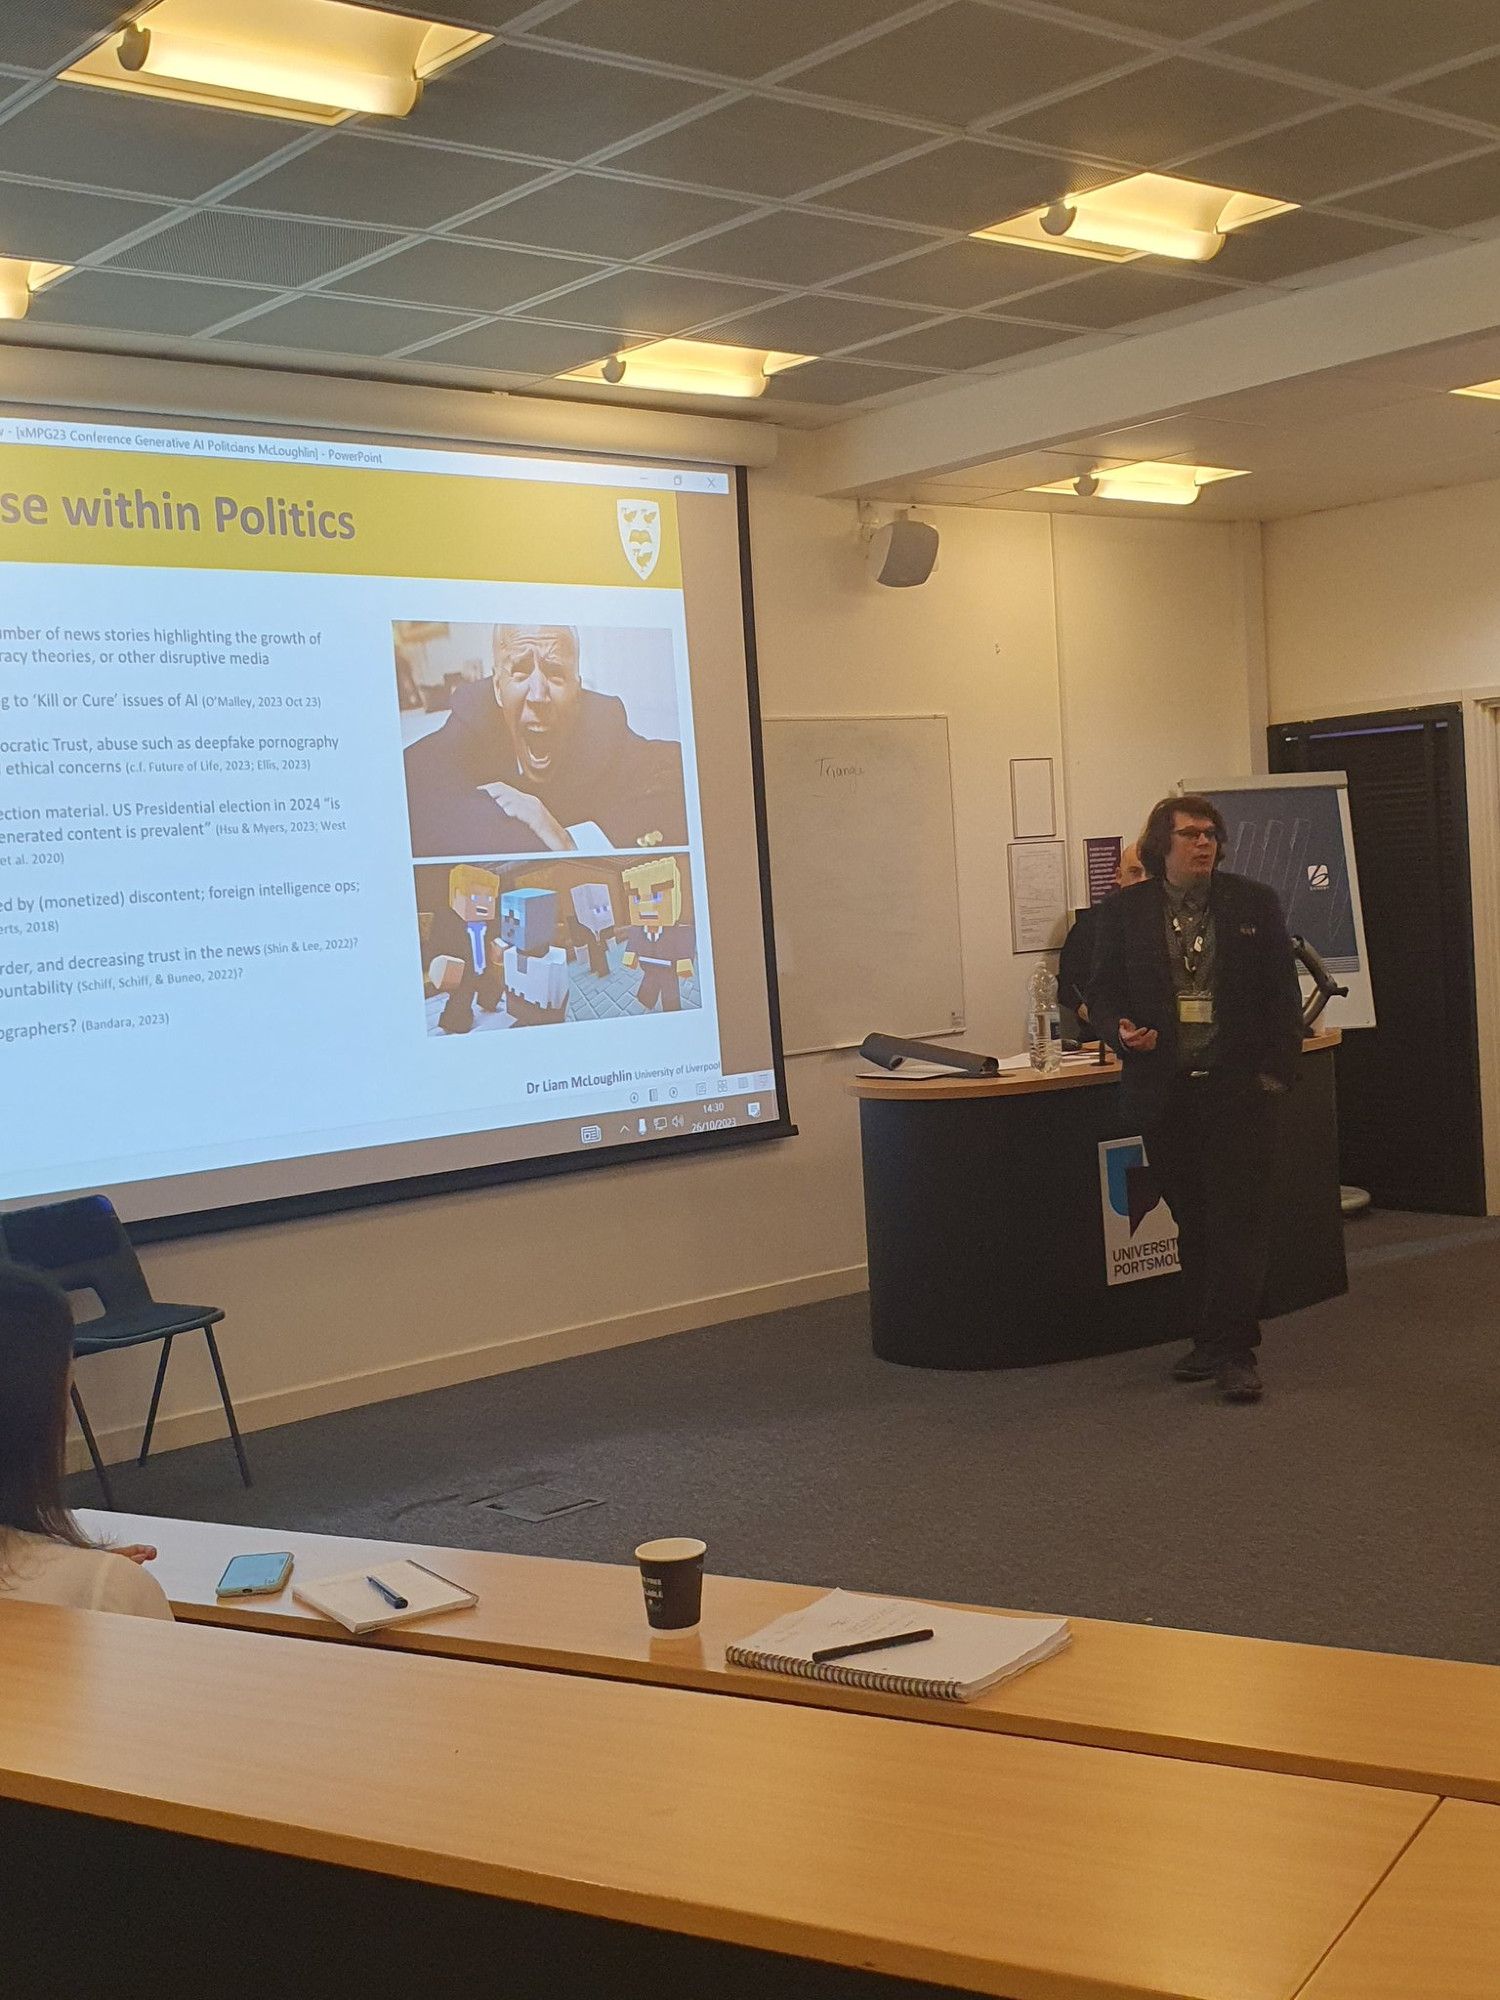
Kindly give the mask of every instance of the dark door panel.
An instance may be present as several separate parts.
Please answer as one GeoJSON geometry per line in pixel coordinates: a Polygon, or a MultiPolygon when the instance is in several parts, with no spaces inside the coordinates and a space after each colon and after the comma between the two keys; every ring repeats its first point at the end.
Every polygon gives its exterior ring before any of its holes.
{"type": "Polygon", "coordinates": [[[1337,1056],[1342,1174],[1344,1181],[1367,1188],[1379,1205],[1481,1215],[1485,1208],[1462,713],[1457,704],[1276,725],[1267,732],[1271,771],[1346,771],[1350,810],[1378,1026],[1349,1032],[1337,1056]]]}

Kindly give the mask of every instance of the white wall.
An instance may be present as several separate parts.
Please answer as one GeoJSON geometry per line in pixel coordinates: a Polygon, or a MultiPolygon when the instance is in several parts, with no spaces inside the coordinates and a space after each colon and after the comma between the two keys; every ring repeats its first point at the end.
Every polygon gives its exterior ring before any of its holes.
{"type": "Polygon", "coordinates": [[[1449,697],[1500,684],[1500,481],[1440,490],[1268,524],[1264,532],[1268,688],[1273,721],[1292,721],[1449,697]]]}
{"type": "MultiPolygon", "coordinates": [[[[943,535],[939,569],[922,589],[882,592],[864,578],[853,504],[812,498],[789,469],[752,475],[752,527],[763,709],[769,714],[948,712],[951,721],[969,1039],[975,1046],[1018,1047],[1027,959],[1011,957],[1007,927],[1008,757],[1055,756],[1074,837],[1134,830],[1146,805],[1178,778],[1248,769],[1254,667],[1246,662],[1243,574],[1233,527],[1162,522],[1059,522],[1055,576],[1051,517],[951,509],[935,514],[943,535]]],[[[855,1105],[843,1093],[850,1055],[802,1057],[788,1067],[797,1140],[683,1161],[632,1166],[151,1247],[144,1261],[160,1295],[223,1304],[225,1360],[244,1422],[256,1426],[862,1287],[864,1248],[855,1105]]],[[[82,1378],[95,1425],[123,1453],[139,1433],[153,1357],[147,1350],[88,1362],[82,1378]]],[[[174,1362],[164,1406],[163,1446],[218,1434],[220,1422],[208,1367],[191,1343],[174,1362]]]]}

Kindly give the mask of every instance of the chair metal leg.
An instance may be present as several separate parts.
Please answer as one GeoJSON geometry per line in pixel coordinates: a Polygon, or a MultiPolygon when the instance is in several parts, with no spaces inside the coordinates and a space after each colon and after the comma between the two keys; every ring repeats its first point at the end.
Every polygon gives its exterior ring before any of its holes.
{"type": "Polygon", "coordinates": [[[212,1328],[205,1325],[203,1330],[220,1391],[231,1439],[238,1462],[243,1484],[248,1488],[253,1483],[212,1328]]]}
{"type": "Polygon", "coordinates": [[[175,1335],[168,1335],[163,1339],[162,1349],[137,1462],[139,1466],[144,1466],[147,1460],[172,1345],[175,1335]]]}
{"type": "Polygon", "coordinates": [[[112,1491],[96,1441],[87,1417],[81,1397],[75,1383],[71,1387],[70,1394],[73,1407],[92,1460],[94,1470],[102,1490],[106,1508],[111,1511],[116,1511],[116,1505],[112,1491]]]}

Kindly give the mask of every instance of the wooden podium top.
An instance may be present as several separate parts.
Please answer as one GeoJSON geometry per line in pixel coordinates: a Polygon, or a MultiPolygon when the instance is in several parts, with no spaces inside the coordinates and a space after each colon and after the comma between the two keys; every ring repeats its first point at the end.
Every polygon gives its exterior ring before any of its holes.
{"type": "MultiPolygon", "coordinates": [[[[1122,1065],[1110,1054],[1105,1062],[1067,1059],[1059,1071],[1051,1075],[1029,1069],[987,1076],[920,1077],[903,1082],[900,1071],[877,1077],[856,1076],[847,1083],[850,1094],[861,1100],[908,1100],[929,1101],[1008,1096],[1082,1088],[1119,1081],[1122,1065]]],[[[1303,1041],[1304,1054],[1336,1047],[1342,1039],[1341,1030],[1311,1035],[1303,1041]]]]}

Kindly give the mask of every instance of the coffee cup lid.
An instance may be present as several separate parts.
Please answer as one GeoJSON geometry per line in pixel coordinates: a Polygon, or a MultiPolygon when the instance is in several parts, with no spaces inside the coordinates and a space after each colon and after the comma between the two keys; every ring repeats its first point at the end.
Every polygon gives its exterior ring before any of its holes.
{"type": "Polygon", "coordinates": [[[638,1561],[655,1562],[667,1562],[680,1561],[706,1555],[706,1542],[689,1536],[648,1541],[638,1546],[634,1552],[638,1561]]]}

